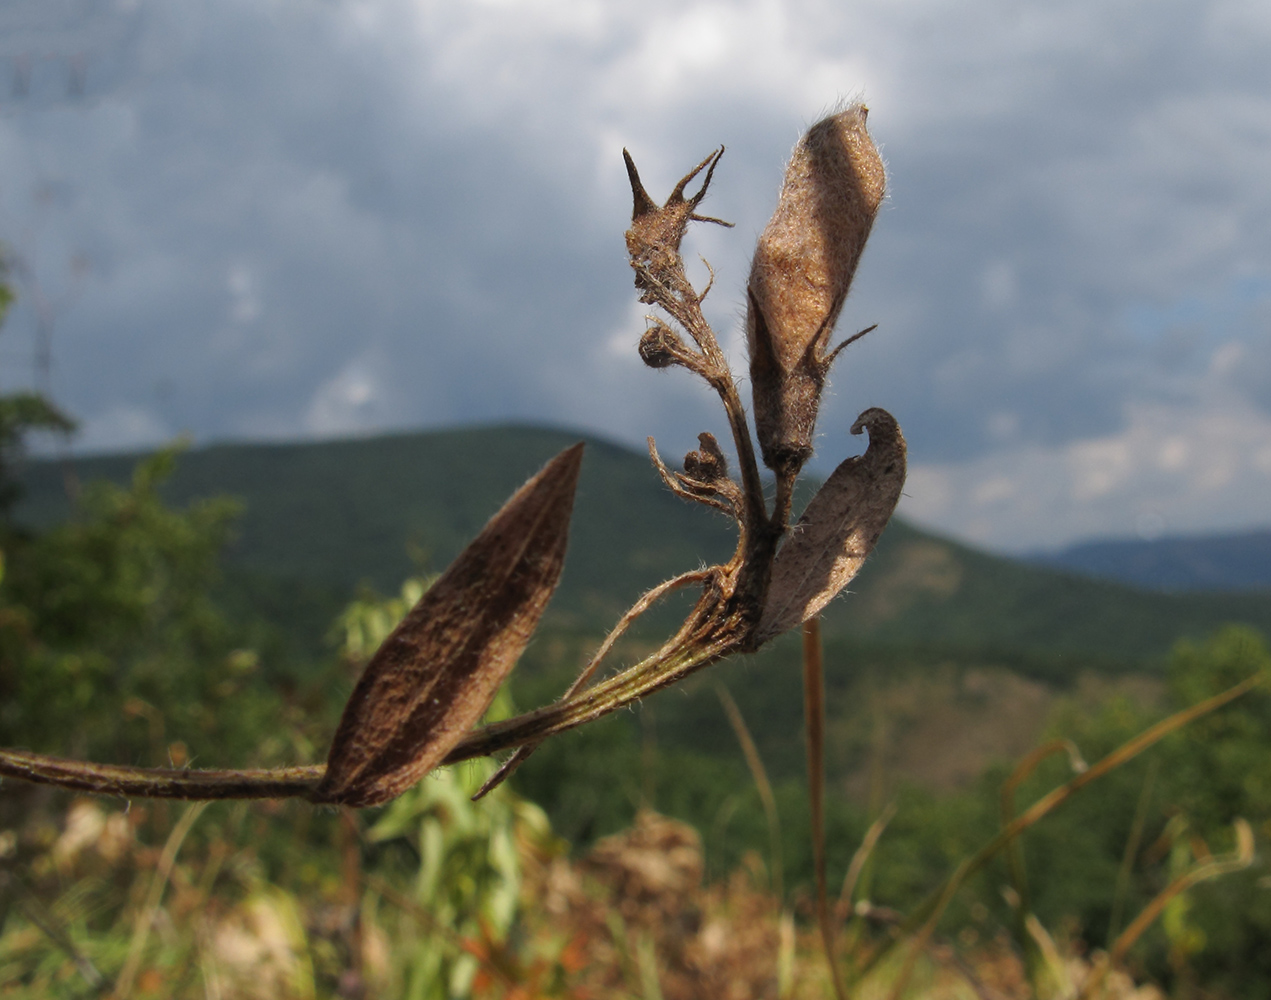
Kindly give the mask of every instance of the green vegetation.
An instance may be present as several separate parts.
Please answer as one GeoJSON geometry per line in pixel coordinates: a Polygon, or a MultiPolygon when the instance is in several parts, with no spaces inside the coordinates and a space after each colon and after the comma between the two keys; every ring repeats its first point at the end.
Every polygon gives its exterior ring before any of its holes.
{"type": "MultiPolygon", "coordinates": [[[[478,981],[484,968],[472,949],[423,950],[418,914],[444,906],[470,907],[446,920],[470,942],[502,940],[518,920],[512,854],[494,845],[517,823],[547,829],[517,802],[538,801],[577,848],[629,824],[641,804],[688,820],[703,833],[707,871],[722,878],[767,844],[765,816],[714,688],[722,679],[743,710],[774,783],[791,901],[805,899],[811,875],[795,650],[787,641],[648,700],[641,708],[548,742],[517,776],[513,794],[453,826],[464,799],[446,781],[434,782],[368,820],[356,851],[339,817],[304,805],[212,807],[194,825],[182,850],[200,898],[174,885],[173,914],[215,897],[241,929],[269,919],[286,928],[314,995],[328,995],[349,965],[349,939],[320,934],[314,916],[357,897],[365,932],[400,948],[400,958],[374,972],[385,983],[478,981]],[[475,865],[480,850],[492,895],[441,897],[437,871],[420,862],[475,865]],[[356,858],[362,890],[350,889],[349,859],[356,858]],[[405,900],[383,894],[400,885],[418,886],[405,900]]],[[[324,745],[357,663],[421,587],[388,602],[367,592],[321,627],[327,645],[305,665],[252,617],[214,602],[218,554],[238,506],[222,500],[172,505],[162,477],[199,454],[177,460],[167,453],[140,465],[127,488],[102,483],[85,488],[70,519],[40,531],[9,529],[3,592],[7,740],[78,754],[87,751],[137,760],[300,762],[324,745]]],[[[1142,659],[1053,656],[1025,643],[1002,655],[975,653],[991,643],[902,644],[849,629],[851,596],[836,608],[838,627],[827,648],[830,775],[830,878],[841,879],[871,817],[891,798],[899,809],[875,851],[857,895],[897,909],[910,907],[995,830],[1002,765],[971,754],[962,772],[933,776],[913,767],[908,745],[930,758],[928,715],[962,706],[971,727],[1019,715],[1029,696],[1045,695],[1031,710],[1093,759],[1176,706],[1189,704],[1271,663],[1258,638],[1239,629],[1178,647],[1169,666],[1140,681],[1129,673],[1142,659]],[[1060,671],[1086,663],[1086,683],[1060,671]]],[[[1271,792],[1260,764],[1271,750],[1271,706],[1260,693],[1172,738],[1144,758],[1115,771],[1027,834],[1023,842],[1033,912],[1067,950],[1078,940],[1100,947],[1176,875],[1205,853],[1229,850],[1233,819],[1247,817],[1262,837],[1271,832],[1271,792]]],[[[14,983],[76,966],[53,937],[27,934],[36,907],[48,906],[95,965],[115,976],[131,954],[135,913],[124,902],[148,885],[145,864],[110,868],[106,882],[75,865],[48,868],[48,822],[59,822],[65,799],[47,800],[32,820],[30,788],[6,782],[2,796],[7,815],[29,814],[13,856],[22,875],[0,946],[14,983]]],[[[1132,967],[1183,994],[1195,983],[1229,997],[1259,996],[1271,979],[1260,945],[1271,928],[1260,861],[1253,872],[1201,885],[1175,900],[1131,955],[1132,967]]],[[[1014,569],[903,527],[881,549],[871,585],[896,599],[897,618],[973,589],[975,568],[1014,569]],[[959,587],[930,571],[908,595],[896,581],[912,570],[915,544],[958,561],[959,587]]],[[[531,649],[514,694],[522,705],[550,698],[599,636],[568,605],[531,649]]],[[[1008,878],[1000,862],[964,890],[945,919],[967,941],[986,941],[1014,920],[998,889],[1008,878]]],[[[156,939],[138,945],[138,966],[175,977],[200,947],[196,938],[156,939]]],[[[178,814],[158,805],[129,826],[130,836],[161,845],[178,814]]],[[[1022,805],[1064,778],[1061,759],[1040,767],[1016,796],[1022,805]]],[[[1134,597],[1165,622],[1174,599],[1134,597]]],[[[1004,759],[1031,746],[1036,731],[1026,726],[1021,747],[1002,745],[1004,759]]],[[[1033,634],[1057,635],[1062,624],[1035,624],[1033,634]]],[[[477,783],[485,772],[464,771],[455,780],[477,783]]]]}
{"type": "MultiPolygon", "coordinates": [[[[59,464],[18,461],[24,432],[70,424],[32,396],[0,407],[5,498],[28,491],[3,518],[4,579],[0,582],[0,733],[6,744],[103,759],[200,765],[308,763],[321,754],[361,661],[425,586],[400,580],[445,565],[519,481],[572,436],[523,428],[496,428],[308,445],[219,446],[192,452],[78,460],[83,487],[71,502],[59,464]]],[[[805,915],[811,876],[797,642],[790,637],[542,747],[493,802],[471,807],[464,797],[490,770],[464,767],[357,821],[300,804],[222,806],[181,814],[159,803],[121,825],[12,781],[0,789],[9,919],[0,929],[0,980],[38,994],[95,968],[182,994],[218,975],[233,983],[233,963],[196,934],[138,935],[147,892],[165,892],[152,858],[165,841],[187,859],[169,870],[174,920],[216,902],[219,927],[261,937],[271,920],[288,957],[273,987],[290,995],[333,995],[352,968],[391,995],[439,996],[498,981],[491,958],[567,990],[566,942],[543,944],[520,906],[527,842],[551,853],[548,822],[581,853],[649,808],[686,820],[703,834],[705,871],[716,880],[748,865],[762,889],[768,822],[716,690],[727,683],[774,785],[788,902],[805,915]],[[126,845],[114,861],[65,847],[77,822],[114,830],[126,845]],[[369,940],[392,960],[358,966],[353,954],[369,940]],[[322,915],[338,912],[359,931],[323,931],[322,915]],[[189,819],[185,846],[170,838],[179,814],[189,819]],[[428,920],[450,929],[442,949],[428,920]],[[182,977],[198,954],[207,968],[182,977]]],[[[998,829],[998,793],[1009,765],[1036,744],[1039,728],[1073,739],[1091,761],[1164,715],[1271,665],[1257,633],[1222,623],[1271,627],[1271,597],[1149,594],[1014,564],[893,523],[855,589],[826,612],[830,878],[840,881],[869,824],[889,801],[898,809],[864,869],[855,897],[905,911],[998,829]]],[[[1261,838],[1271,834],[1271,706],[1261,692],[1199,723],[1101,780],[1022,838],[1030,911],[1066,953],[1106,945],[1171,880],[1231,848],[1233,822],[1247,818],[1261,838]]],[[[511,696],[524,708],[554,698],[630,598],[672,573],[727,554],[725,523],[684,505],[658,485],[642,456],[594,442],[585,465],[565,577],[546,624],[514,679],[511,696]]],[[[1222,998],[1263,996],[1271,980],[1263,948],[1271,923],[1261,860],[1250,873],[1202,884],[1172,900],[1129,957],[1132,968],[1183,996],[1201,987],[1222,998]]],[[[999,890],[1011,877],[1000,858],[959,894],[945,919],[968,951],[1021,924],[999,890]]],[[[684,608],[670,601],[622,642],[619,660],[644,654],[684,608]]],[[[1021,807],[1065,779],[1062,757],[1045,761],[1016,794],[1021,807]]],[[[1036,966],[1041,944],[1024,936],[1018,952],[1036,966]]],[[[853,924],[845,948],[864,946],[872,931],[853,924]]],[[[639,981],[639,953],[622,966],[639,981]]]]}

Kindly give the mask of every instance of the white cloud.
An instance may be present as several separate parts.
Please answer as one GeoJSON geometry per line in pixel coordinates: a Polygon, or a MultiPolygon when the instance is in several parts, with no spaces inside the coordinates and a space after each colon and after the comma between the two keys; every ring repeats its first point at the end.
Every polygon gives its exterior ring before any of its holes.
{"type": "Polygon", "coordinates": [[[317,388],[305,413],[304,430],[313,437],[338,437],[374,429],[379,415],[376,410],[381,390],[366,361],[359,359],[349,364],[317,388]]]}
{"type": "Polygon", "coordinates": [[[1032,445],[993,451],[965,463],[917,463],[912,469],[900,511],[914,520],[948,534],[1005,551],[1021,551],[1058,546],[1090,536],[1143,536],[1237,529],[1266,522],[1271,496],[1271,417],[1237,398],[1182,406],[1134,405],[1127,415],[1127,426],[1117,433],[1051,447],[1032,445]]]}

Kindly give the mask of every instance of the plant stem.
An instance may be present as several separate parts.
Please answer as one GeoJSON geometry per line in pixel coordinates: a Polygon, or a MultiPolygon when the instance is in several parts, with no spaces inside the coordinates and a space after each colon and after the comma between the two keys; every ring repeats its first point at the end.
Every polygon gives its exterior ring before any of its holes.
{"type": "Polygon", "coordinates": [[[80,761],[13,749],[0,749],[0,774],[25,780],[89,793],[133,797],[199,800],[305,797],[315,788],[326,770],[323,765],[290,767],[274,769],[208,770],[133,767],[80,761]]]}
{"type": "Polygon", "coordinates": [[[824,806],[824,737],[825,719],[823,662],[819,617],[813,617],[803,624],[803,678],[812,842],[816,889],[817,914],[826,958],[838,1000],[847,1000],[847,994],[839,972],[834,941],[834,927],[829,909],[825,849],[824,806]]]}
{"type": "Polygon", "coordinates": [[[779,814],[771,783],[749,729],[739,708],[726,687],[721,682],[716,684],[716,692],[740,745],[761,801],[769,828],[771,877],[771,886],[779,905],[784,905],[783,852],[779,814]]]}
{"type": "MultiPolygon", "coordinates": [[[[739,648],[738,630],[720,628],[718,620],[695,613],[681,631],[659,651],[627,670],[568,699],[470,733],[442,762],[451,764],[538,741],[600,717],[671,684],[690,673],[720,659],[739,648]]],[[[134,767],[81,761],[13,749],[0,749],[0,775],[91,793],[125,797],[201,800],[310,797],[325,774],[325,764],[269,769],[209,770],[134,767]]]]}

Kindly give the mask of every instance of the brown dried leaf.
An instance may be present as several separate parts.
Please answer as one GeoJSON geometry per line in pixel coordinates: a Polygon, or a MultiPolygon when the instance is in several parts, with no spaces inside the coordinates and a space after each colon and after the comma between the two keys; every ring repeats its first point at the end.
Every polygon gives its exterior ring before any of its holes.
{"type": "Polygon", "coordinates": [[[314,800],[362,807],[384,803],[397,796],[434,768],[484,714],[498,689],[524,649],[554,589],[562,568],[583,446],[579,443],[558,455],[516,493],[427,592],[375,654],[350,697],[332,744],[325,777],[313,795],[314,800]]]}
{"type": "Polygon", "coordinates": [[[878,407],[863,412],[851,428],[853,435],[867,429],[871,440],[865,454],[843,461],[817,493],[776,556],[766,604],[755,636],[760,643],[815,616],[857,573],[891,517],[900,496],[906,473],[906,444],[894,417],[878,407]]]}

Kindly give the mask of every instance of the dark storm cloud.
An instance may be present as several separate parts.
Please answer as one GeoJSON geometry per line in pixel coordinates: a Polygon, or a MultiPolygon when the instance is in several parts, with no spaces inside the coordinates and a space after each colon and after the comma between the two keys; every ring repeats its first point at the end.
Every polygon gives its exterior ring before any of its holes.
{"type": "MultiPolygon", "coordinates": [[[[194,2],[171,5],[80,1],[67,25],[97,23],[102,39],[80,95],[0,100],[0,226],[35,278],[0,347],[7,383],[26,381],[39,290],[53,320],[55,393],[84,420],[87,447],[151,442],[188,428],[198,437],[289,437],[515,417],[584,426],[636,444],[653,432],[672,456],[718,422],[708,397],[679,373],[648,373],[633,356],[644,310],[634,303],[620,238],[630,207],[619,150],[628,145],[657,196],[718,142],[728,147],[707,207],[739,225],[691,236],[720,276],[708,306],[740,369],[738,316],[748,254],[775,198],[783,159],[802,127],[841,98],[864,92],[890,171],[892,196],[878,222],[842,326],[881,325],[842,360],[821,426],[827,463],[852,446],[843,430],[865,405],[888,405],[902,420],[929,487],[908,502],[929,523],[997,545],[1028,545],[1132,524],[1146,503],[1195,528],[1247,516],[1265,482],[1257,456],[1271,446],[1271,369],[1266,312],[1271,302],[1271,18],[1256,4],[1060,2],[1029,10],[1001,3],[644,3],[637,9],[591,0],[454,4],[426,2],[194,2]],[[1174,425],[1239,428],[1234,479],[1175,459],[1207,450],[1202,438],[1176,439],[1174,425]],[[1156,481],[1113,459],[1133,443],[1159,457],[1156,481]]],[[[0,22],[0,78],[24,44],[0,22]]]]}

